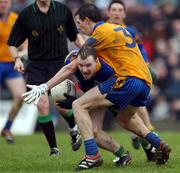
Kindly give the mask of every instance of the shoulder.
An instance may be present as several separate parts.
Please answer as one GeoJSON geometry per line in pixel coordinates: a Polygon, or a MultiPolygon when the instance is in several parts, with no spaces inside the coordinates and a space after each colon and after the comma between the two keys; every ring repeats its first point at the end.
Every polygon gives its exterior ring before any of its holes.
{"type": "Polygon", "coordinates": [[[54,1],[55,7],[58,7],[56,8],[61,9],[69,11],[70,10],[68,6],[60,2],[54,1]]]}
{"type": "Polygon", "coordinates": [[[105,30],[109,29],[110,26],[111,28],[111,24],[110,24],[106,22],[105,22],[99,26],[94,30],[97,32],[103,32],[105,30]]]}
{"type": "Polygon", "coordinates": [[[93,35],[95,35],[99,37],[107,37],[107,35],[114,33],[115,28],[116,28],[119,26],[114,24],[110,24],[106,22],[105,23],[99,26],[94,30],[93,35]]]}
{"type": "Polygon", "coordinates": [[[26,7],[19,13],[18,17],[25,18],[29,16],[30,17],[34,9],[34,5],[32,4],[26,7]]]}
{"type": "Polygon", "coordinates": [[[133,31],[136,32],[138,30],[136,28],[132,26],[126,25],[125,28],[133,31]]]}
{"type": "Polygon", "coordinates": [[[106,35],[105,31],[106,32],[108,28],[108,24],[106,23],[102,24],[100,26],[96,27],[92,34],[92,36],[101,37],[99,36],[106,35]]]}
{"type": "Polygon", "coordinates": [[[22,14],[26,13],[30,11],[33,11],[34,7],[34,3],[32,4],[31,4],[23,9],[20,14],[22,14]]]}
{"type": "Polygon", "coordinates": [[[9,16],[11,19],[15,21],[17,19],[18,15],[18,14],[14,12],[10,12],[9,16]]]}
{"type": "Polygon", "coordinates": [[[67,21],[69,16],[71,16],[72,20],[73,18],[73,16],[71,11],[68,6],[60,2],[54,1],[53,0],[55,7],[55,8],[58,14],[59,14],[59,18],[60,16],[62,20],[64,18],[65,21],[67,21]]]}
{"type": "Polygon", "coordinates": [[[127,32],[129,32],[134,35],[137,33],[137,29],[133,27],[127,26],[124,28],[129,31],[127,32]]]}
{"type": "Polygon", "coordinates": [[[66,57],[64,63],[67,64],[71,63],[71,62],[77,58],[77,55],[79,50],[74,50],[70,52],[66,57]]]}
{"type": "Polygon", "coordinates": [[[103,69],[105,66],[105,68],[109,68],[110,67],[111,68],[110,64],[109,64],[106,62],[100,57],[99,56],[99,61],[101,64],[103,69]]]}
{"type": "Polygon", "coordinates": [[[141,33],[134,27],[126,26],[126,30],[134,37],[137,42],[141,42],[142,38],[141,37],[141,33]]]}

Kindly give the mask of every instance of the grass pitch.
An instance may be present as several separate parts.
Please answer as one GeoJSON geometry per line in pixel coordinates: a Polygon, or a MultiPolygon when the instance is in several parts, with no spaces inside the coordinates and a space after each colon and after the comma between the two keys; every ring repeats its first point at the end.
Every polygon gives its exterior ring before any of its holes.
{"type": "MultiPolygon", "coordinates": [[[[70,138],[68,133],[56,133],[59,148],[61,153],[60,157],[49,157],[49,149],[47,144],[44,138],[43,134],[39,133],[31,136],[22,137],[17,135],[15,144],[7,144],[3,138],[0,138],[0,173],[69,173],[75,171],[72,171],[74,167],[81,159],[83,155],[83,145],[80,150],[75,152],[71,150],[70,142],[70,138]]],[[[169,160],[167,164],[162,166],[158,166],[151,162],[148,162],[142,149],[138,150],[134,150],[131,145],[130,140],[130,136],[128,133],[118,132],[110,132],[111,136],[119,142],[123,144],[130,152],[132,156],[132,164],[125,168],[119,168],[115,167],[112,161],[114,157],[113,154],[103,150],[100,151],[103,157],[104,163],[101,167],[92,169],[87,171],[82,171],[80,172],[95,173],[93,172],[102,173],[159,173],[180,173],[180,137],[179,133],[171,132],[173,133],[167,132],[160,133],[161,137],[170,144],[172,148],[172,152],[169,160]]]]}

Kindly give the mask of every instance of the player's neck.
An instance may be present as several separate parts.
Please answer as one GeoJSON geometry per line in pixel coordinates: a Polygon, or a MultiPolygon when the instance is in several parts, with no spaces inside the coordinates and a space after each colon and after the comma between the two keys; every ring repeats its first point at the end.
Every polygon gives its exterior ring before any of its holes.
{"type": "Polygon", "coordinates": [[[115,22],[110,19],[109,18],[108,23],[112,24],[121,25],[125,25],[123,20],[118,22],[115,22]]]}
{"type": "Polygon", "coordinates": [[[44,13],[47,13],[49,9],[51,1],[52,0],[50,0],[46,2],[37,1],[37,6],[38,6],[40,11],[44,13]]]}

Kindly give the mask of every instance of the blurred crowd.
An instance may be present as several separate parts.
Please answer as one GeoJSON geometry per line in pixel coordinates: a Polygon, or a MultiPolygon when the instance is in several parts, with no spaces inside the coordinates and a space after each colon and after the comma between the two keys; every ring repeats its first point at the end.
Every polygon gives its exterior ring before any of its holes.
{"type": "MultiPolygon", "coordinates": [[[[144,46],[148,54],[149,59],[151,64],[157,75],[158,79],[151,92],[151,100],[148,108],[151,113],[152,120],[180,120],[180,56],[180,4],[179,0],[124,0],[127,7],[127,19],[126,23],[131,26],[135,27],[141,32],[144,46]]],[[[90,2],[95,4],[100,8],[105,20],[107,17],[107,9],[110,0],[58,0],[67,4],[71,9],[73,13],[77,10],[82,3],[86,2],[90,2]]],[[[23,8],[33,2],[35,0],[14,0],[13,10],[17,12],[21,11],[23,8]]]]}

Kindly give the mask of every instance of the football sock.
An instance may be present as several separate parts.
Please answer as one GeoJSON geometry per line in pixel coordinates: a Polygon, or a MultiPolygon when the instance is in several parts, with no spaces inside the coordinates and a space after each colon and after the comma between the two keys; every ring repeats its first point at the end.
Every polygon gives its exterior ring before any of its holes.
{"type": "Polygon", "coordinates": [[[49,114],[45,116],[39,116],[38,119],[39,124],[40,124],[46,138],[49,144],[50,148],[52,148],[57,147],[55,133],[54,126],[50,115],[49,114]]]}
{"type": "Polygon", "coordinates": [[[11,127],[13,122],[12,120],[7,120],[6,124],[5,125],[4,130],[10,130],[11,127]]]}
{"type": "Polygon", "coordinates": [[[69,128],[69,130],[70,132],[75,131],[79,130],[78,129],[77,123],[73,128],[69,128]]]}
{"type": "Polygon", "coordinates": [[[144,150],[145,149],[147,150],[151,148],[151,144],[145,139],[144,138],[140,138],[140,142],[144,150]]]}
{"type": "Polygon", "coordinates": [[[114,153],[115,156],[119,157],[123,156],[123,155],[125,152],[125,150],[123,146],[119,146],[121,147],[115,152],[114,153]]]}
{"type": "Polygon", "coordinates": [[[93,139],[95,138],[84,141],[85,149],[85,151],[86,155],[90,156],[94,156],[98,153],[98,149],[95,139],[93,139]]]}
{"type": "Polygon", "coordinates": [[[151,132],[147,134],[145,138],[151,145],[152,143],[152,146],[156,147],[154,148],[159,148],[160,147],[161,139],[160,140],[159,135],[158,137],[155,133],[151,132]]]}
{"type": "Polygon", "coordinates": [[[73,111],[71,108],[66,114],[66,116],[63,116],[66,121],[68,124],[70,129],[73,129],[71,128],[75,127],[76,124],[75,121],[73,113],[73,111]]]}
{"type": "Polygon", "coordinates": [[[118,109],[113,106],[109,107],[109,109],[110,113],[111,112],[114,117],[116,117],[117,113],[118,113],[118,109]]]}

